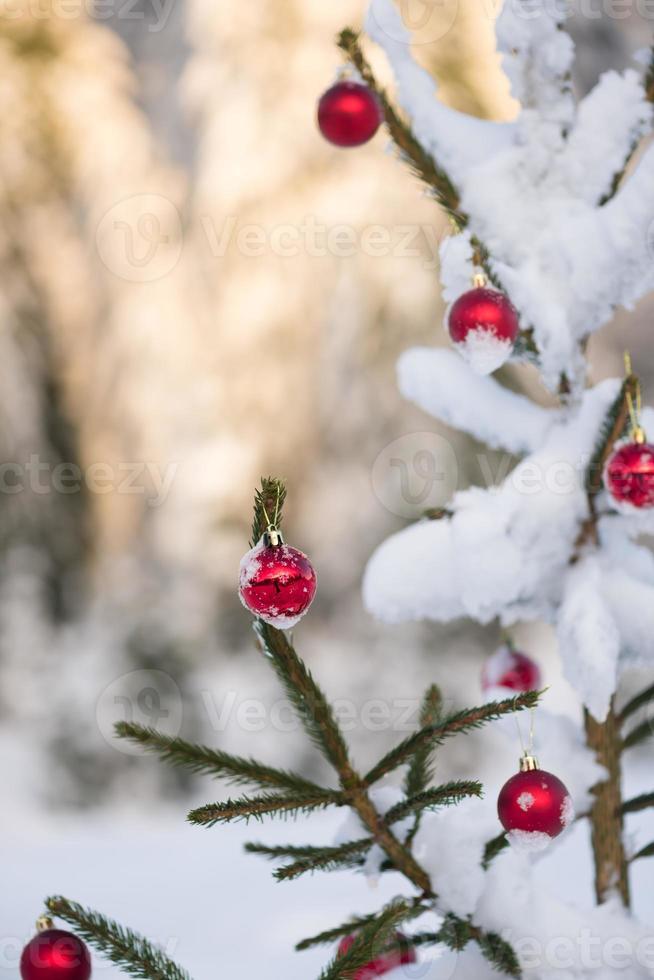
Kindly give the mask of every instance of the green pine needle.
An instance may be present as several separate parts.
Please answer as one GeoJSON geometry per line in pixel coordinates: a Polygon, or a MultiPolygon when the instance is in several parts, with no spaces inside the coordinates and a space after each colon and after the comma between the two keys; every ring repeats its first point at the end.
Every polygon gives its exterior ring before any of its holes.
{"type": "Polygon", "coordinates": [[[336,956],[321,974],[319,980],[340,980],[352,977],[385,950],[399,925],[416,915],[416,907],[403,900],[397,900],[384,909],[355,935],[354,941],[346,953],[336,956]]]}
{"type": "Polygon", "coordinates": [[[654,685],[651,685],[633,698],[624,706],[620,712],[619,718],[621,723],[641,708],[648,704],[650,701],[654,700],[654,685]]]}
{"type": "Polygon", "coordinates": [[[622,745],[623,750],[627,750],[636,746],[654,735],[654,725],[650,720],[646,720],[636,727],[625,736],[622,745]]]}
{"type": "Polygon", "coordinates": [[[60,896],[55,896],[47,899],[45,904],[48,912],[70,925],[80,937],[132,976],[144,980],[191,980],[189,974],[172,961],[159,949],[142,936],[126,928],[95,911],[87,909],[60,896]]]}
{"type": "Polygon", "coordinates": [[[439,807],[453,805],[468,797],[474,796],[479,797],[483,796],[482,786],[478,781],[454,781],[425,791],[398,803],[387,812],[385,819],[388,824],[398,822],[410,815],[439,807]]]}
{"type": "MultiPolygon", "coordinates": [[[[413,797],[427,789],[433,777],[431,765],[432,745],[425,744],[415,752],[408,768],[405,780],[405,793],[407,797],[413,797]]],[[[421,709],[420,724],[422,728],[437,724],[442,708],[442,699],[440,690],[436,685],[432,685],[426,692],[421,709]]]]}
{"type": "Polygon", "coordinates": [[[187,818],[191,824],[211,827],[219,823],[227,823],[240,820],[248,821],[252,819],[262,820],[266,816],[272,817],[277,816],[285,817],[308,813],[334,805],[341,805],[342,801],[340,794],[324,790],[313,794],[265,795],[253,798],[248,797],[205,805],[190,812],[187,818]]]}
{"type": "Polygon", "coordinates": [[[498,702],[492,702],[483,706],[464,710],[437,724],[425,726],[410,736],[388,753],[368,774],[365,778],[366,785],[372,785],[400,766],[409,762],[417,751],[426,745],[433,746],[439,745],[448,738],[457,734],[473,730],[505,715],[536,706],[540,696],[540,692],[525,692],[515,697],[498,702]]]}
{"type": "Polygon", "coordinates": [[[285,633],[260,620],[255,620],[254,628],[264,651],[270,661],[309,737],[331,764],[338,774],[342,783],[353,783],[355,779],[349,758],[348,749],[331,706],[304,663],[297,654],[285,633]]]}
{"type": "Polygon", "coordinates": [[[254,513],[250,544],[253,549],[271,524],[279,529],[282,519],[282,512],[286,496],[286,489],[282,480],[270,477],[265,478],[261,477],[261,488],[255,491],[254,513]]]}
{"type": "Polygon", "coordinates": [[[180,738],[174,738],[161,733],[152,728],[126,722],[120,722],[114,727],[118,737],[140,745],[147,751],[157,754],[162,760],[176,766],[181,766],[191,771],[225,779],[231,784],[253,786],[263,789],[277,788],[293,792],[320,792],[322,788],[295,773],[270,767],[253,759],[239,757],[202,745],[190,743],[180,738]]]}
{"type": "Polygon", "coordinates": [[[623,814],[639,812],[649,808],[654,807],[654,793],[647,793],[627,801],[622,804],[621,811],[623,814]]]}

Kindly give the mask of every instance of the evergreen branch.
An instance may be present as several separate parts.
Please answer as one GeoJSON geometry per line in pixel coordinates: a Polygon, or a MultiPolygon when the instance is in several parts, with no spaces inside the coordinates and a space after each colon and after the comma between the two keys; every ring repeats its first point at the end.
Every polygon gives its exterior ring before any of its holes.
{"type": "Polygon", "coordinates": [[[482,797],[482,785],[476,781],[455,781],[425,791],[400,802],[391,808],[385,816],[386,822],[390,824],[400,821],[414,813],[421,813],[425,810],[458,803],[461,799],[472,796],[482,797]]]}
{"type": "Polygon", "coordinates": [[[339,775],[343,788],[348,789],[355,785],[358,781],[350,763],[348,749],[335,717],[331,706],[304,663],[299,657],[284,632],[273,627],[261,620],[255,620],[254,627],[256,633],[307,733],[317,747],[325,756],[339,775]]]}
{"type": "Polygon", "coordinates": [[[270,767],[251,759],[236,756],[202,745],[190,743],[180,738],[174,738],[161,733],[152,728],[126,722],[120,722],[114,727],[118,737],[140,745],[147,751],[155,753],[164,761],[197,773],[202,773],[222,778],[235,785],[253,785],[263,789],[276,788],[298,793],[322,792],[322,788],[294,773],[270,767]]]}
{"type": "Polygon", "coordinates": [[[620,811],[623,814],[638,812],[654,806],[654,793],[647,793],[627,801],[622,804],[620,811]]]}
{"type": "Polygon", "coordinates": [[[521,977],[520,965],[512,946],[496,933],[490,932],[482,932],[476,939],[482,953],[497,970],[512,977],[521,977]]]}
{"type": "Polygon", "coordinates": [[[331,945],[337,940],[342,938],[359,932],[377,919],[377,913],[352,919],[342,925],[322,932],[314,936],[301,941],[295,946],[295,950],[299,952],[321,945],[331,945]]]}
{"type": "Polygon", "coordinates": [[[482,952],[492,965],[502,972],[514,977],[520,977],[521,973],[519,963],[515,953],[511,946],[496,933],[485,932],[468,920],[450,913],[446,917],[436,937],[436,942],[443,943],[456,952],[462,951],[469,942],[476,941],[482,952]]]}
{"type": "Polygon", "coordinates": [[[469,942],[475,938],[477,931],[469,920],[462,919],[452,913],[446,915],[436,938],[437,943],[443,943],[455,952],[461,952],[469,942]]]}
{"type": "Polygon", "coordinates": [[[308,854],[291,864],[278,869],[273,876],[279,881],[293,880],[306,873],[313,873],[317,871],[332,871],[350,867],[360,864],[363,857],[372,846],[373,842],[371,838],[364,838],[359,840],[332,847],[315,848],[313,856],[308,854]]]}
{"type": "Polygon", "coordinates": [[[114,963],[126,970],[133,977],[148,980],[190,980],[189,974],[172,961],[159,949],[142,936],[105,917],[99,913],[85,908],[60,896],[47,898],[45,905],[49,912],[74,927],[76,933],[114,963]]]}
{"type": "Polygon", "coordinates": [[[591,499],[598,495],[603,487],[603,472],[607,461],[617,441],[623,436],[629,420],[629,412],[628,397],[636,398],[638,379],[632,374],[624,380],[619,393],[607,412],[597,443],[586,472],[586,487],[587,493],[591,499]]]}
{"type": "Polygon", "coordinates": [[[652,721],[646,720],[632,730],[624,739],[622,743],[622,751],[627,750],[639,744],[654,735],[652,721]]]}
{"type": "Polygon", "coordinates": [[[639,709],[647,704],[654,699],[654,684],[641,692],[629,701],[622,709],[619,714],[619,721],[622,723],[639,709]]]}
{"type": "Polygon", "coordinates": [[[261,477],[261,488],[255,491],[254,513],[250,545],[254,548],[271,523],[271,522],[279,529],[282,519],[282,511],[286,496],[286,489],[284,484],[281,480],[270,477],[265,478],[261,477]]]}
{"type": "Polygon", "coordinates": [[[425,745],[436,746],[452,736],[478,728],[487,723],[508,714],[536,706],[541,693],[532,691],[519,694],[515,697],[498,702],[492,702],[484,706],[464,710],[437,724],[426,726],[411,735],[387,754],[368,774],[365,778],[366,785],[372,785],[390,772],[409,761],[417,750],[425,745]]]}
{"type": "Polygon", "coordinates": [[[447,173],[423,147],[413,133],[410,127],[398,114],[385,91],[378,83],[372,70],[362,51],[358,35],[350,28],[345,28],[337,38],[337,44],[355,68],[369,89],[374,92],[380,103],[389,132],[401,155],[408,163],[413,173],[428,185],[439,203],[450,216],[457,230],[462,230],[467,224],[467,217],[460,209],[460,199],[459,194],[447,173]]]}
{"type": "Polygon", "coordinates": [[[338,953],[321,974],[319,980],[342,980],[353,977],[382,952],[400,924],[416,915],[415,906],[403,900],[397,900],[389,905],[357,932],[350,948],[343,954],[338,953]]]}
{"type": "Polygon", "coordinates": [[[189,822],[196,825],[213,826],[218,823],[226,823],[237,820],[261,819],[265,816],[285,816],[311,812],[318,809],[323,809],[331,805],[342,805],[342,795],[334,791],[322,791],[314,794],[267,795],[253,798],[249,797],[206,805],[191,811],[188,815],[189,822]]]}
{"type": "Polygon", "coordinates": [[[644,86],[646,99],[654,104],[654,44],[650,50],[650,59],[644,79],[644,86]]]}
{"type": "Polygon", "coordinates": [[[482,866],[485,870],[488,868],[495,857],[510,845],[506,834],[503,832],[488,842],[485,846],[482,866]]]}
{"type": "Polygon", "coordinates": [[[632,862],[641,858],[654,857],[654,841],[643,848],[631,857],[630,862],[632,862]]]}
{"type": "MultiPolygon", "coordinates": [[[[428,787],[433,777],[431,765],[432,745],[426,744],[416,751],[409,765],[404,783],[406,796],[411,798],[425,791],[428,787]]],[[[437,724],[440,716],[442,705],[442,699],[440,690],[436,685],[432,685],[426,692],[423,702],[420,715],[420,724],[422,728],[437,724]]]]}

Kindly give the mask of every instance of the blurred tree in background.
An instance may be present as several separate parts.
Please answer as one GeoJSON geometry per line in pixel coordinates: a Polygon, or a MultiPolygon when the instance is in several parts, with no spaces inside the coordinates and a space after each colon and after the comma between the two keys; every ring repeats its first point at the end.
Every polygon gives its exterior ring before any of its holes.
{"type": "MultiPolygon", "coordinates": [[[[125,793],[152,793],[130,769],[129,757],[106,751],[105,731],[144,669],[170,675],[176,690],[238,691],[255,668],[247,624],[235,597],[236,570],[248,533],[242,519],[261,472],[281,472],[302,507],[292,537],[313,555],[322,582],[308,653],[328,676],[348,671],[348,686],[370,693],[382,659],[387,689],[394,683],[396,637],[364,619],[358,595],[360,572],[375,543],[404,520],[438,498],[435,472],[410,473],[412,494],[405,494],[378,447],[396,445],[408,468],[414,465],[413,434],[425,430],[422,415],[404,404],[394,385],[394,362],[407,341],[440,343],[442,312],[436,254],[447,227],[436,207],[373,146],[349,156],[327,148],[312,126],[316,99],[338,69],[331,38],[346,19],[358,23],[365,5],[350,0],[334,9],[318,0],[269,0],[228,9],[210,0],[105,5],[66,13],[54,0],[8,0],[0,5],[0,286],[1,332],[0,533],[4,547],[0,567],[0,721],[26,765],[24,794],[43,793],[64,806],[99,802],[119,773],[125,793]],[[375,658],[353,658],[365,639],[375,658]]],[[[494,118],[509,118],[514,109],[493,46],[493,25],[476,0],[451,0],[437,5],[446,28],[435,40],[426,29],[419,52],[442,82],[443,97],[455,106],[494,118]]],[[[472,626],[404,628],[401,643],[414,649],[416,683],[448,676],[447,694],[468,691],[488,639],[472,626]]],[[[583,73],[575,82],[586,90],[606,64],[649,42],[650,26],[635,14],[626,20],[576,18],[583,73]]],[[[435,426],[437,452],[456,451],[460,486],[486,479],[471,441],[435,426]]],[[[617,332],[593,352],[599,375],[615,370],[624,340],[617,332]]],[[[628,338],[645,383],[654,375],[653,355],[642,350],[638,320],[628,338]]],[[[146,723],[164,696],[155,678],[141,707],[146,723]]],[[[164,792],[176,790],[176,775],[152,769],[164,792]]],[[[213,722],[185,713],[185,734],[213,722]]],[[[292,737],[279,737],[279,755],[298,753],[292,737]]],[[[228,749],[241,745],[238,728],[224,733],[228,749]]]]}

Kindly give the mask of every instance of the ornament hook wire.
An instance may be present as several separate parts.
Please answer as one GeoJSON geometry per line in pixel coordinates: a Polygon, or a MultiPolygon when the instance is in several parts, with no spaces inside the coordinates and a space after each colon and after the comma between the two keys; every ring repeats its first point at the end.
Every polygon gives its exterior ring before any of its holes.
{"type": "Polygon", "coordinates": [[[633,373],[631,356],[629,351],[625,351],[624,356],[625,372],[628,379],[634,378],[636,398],[635,402],[630,390],[627,390],[626,395],[627,404],[630,418],[631,436],[634,442],[642,446],[646,441],[646,436],[640,421],[642,410],[642,393],[639,379],[633,373]]]}

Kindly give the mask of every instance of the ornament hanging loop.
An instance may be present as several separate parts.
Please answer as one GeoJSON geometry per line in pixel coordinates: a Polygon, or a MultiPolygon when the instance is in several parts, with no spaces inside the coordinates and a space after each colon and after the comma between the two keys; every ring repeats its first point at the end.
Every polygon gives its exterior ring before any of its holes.
{"type": "Polygon", "coordinates": [[[536,771],[539,767],[538,760],[526,751],[520,760],[520,771],[523,772],[536,771]]]}
{"type": "Polygon", "coordinates": [[[635,402],[631,391],[627,389],[626,396],[630,419],[630,434],[633,442],[642,445],[646,442],[646,435],[640,421],[642,409],[642,397],[639,379],[633,375],[631,356],[629,352],[625,351],[624,358],[625,370],[627,379],[633,379],[635,386],[635,402]]]}
{"type": "Polygon", "coordinates": [[[280,504],[280,490],[277,486],[277,494],[274,514],[271,520],[265,505],[263,503],[263,509],[267,522],[267,527],[263,537],[264,546],[269,547],[276,547],[284,544],[284,540],[281,532],[278,527],[280,504]]]}

